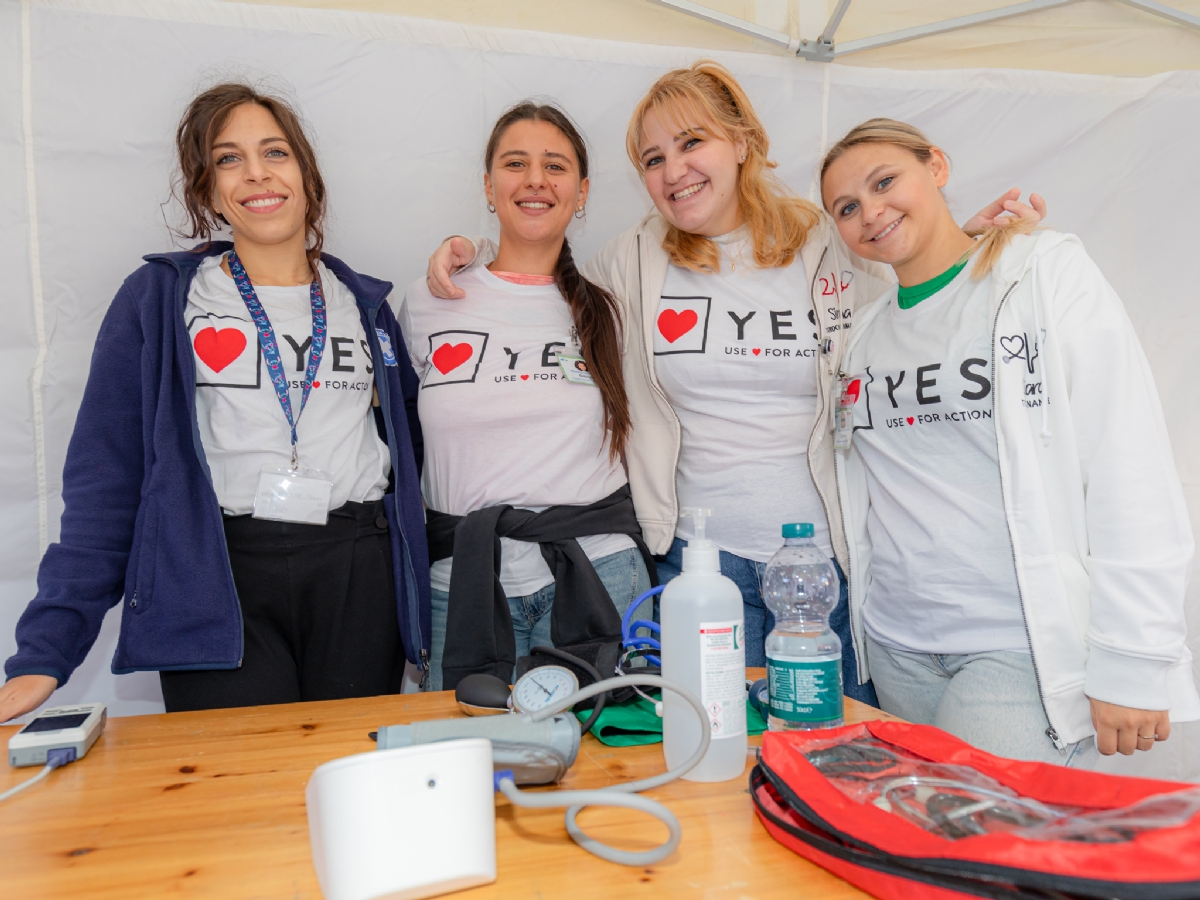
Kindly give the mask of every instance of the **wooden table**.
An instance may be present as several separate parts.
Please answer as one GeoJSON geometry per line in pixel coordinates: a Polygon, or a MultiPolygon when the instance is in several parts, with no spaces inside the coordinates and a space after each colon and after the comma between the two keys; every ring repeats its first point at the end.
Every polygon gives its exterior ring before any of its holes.
{"type": "MultiPolygon", "coordinates": [[[[202,897],[315,900],[321,896],[310,857],[304,790],[312,771],[325,761],[374,749],[367,733],[383,725],[459,715],[451,694],[442,693],[116,718],[84,759],[52,773],[46,781],[0,805],[0,897],[26,900],[202,897]]],[[[666,861],[649,868],[627,868],[599,860],[576,847],[565,833],[562,810],[517,810],[497,795],[498,881],[454,896],[470,900],[509,898],[624,900],[628,898],[860,898],[867,895],[778,845],[757,821],[744,778],[715,785],[678,781],[650,793],[673,809],[683,827],[682,847],[666,861]]],[[[588,735],[563,787],[598,787],[662,771],[661,745],[609,749],[588,735]]],[[[580,822],[597,837],[635,850],[661,842],[665,828],[630,811],[596,809],[584,813],[580,822]]],[[[38,772],[37,768],[0,767],[0,792],[38,772]]],[[[847,700],[848,723],[887,715],[847,700]]],[[[0,728],[3,747],[18,726],[0,728]]]]}

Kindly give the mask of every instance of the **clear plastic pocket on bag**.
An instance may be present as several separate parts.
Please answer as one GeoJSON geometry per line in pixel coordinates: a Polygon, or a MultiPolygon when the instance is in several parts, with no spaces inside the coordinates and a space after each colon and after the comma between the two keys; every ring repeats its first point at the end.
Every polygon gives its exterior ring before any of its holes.
{"type": "Polygon", "coordinates": [[[1095,809],[1047,804],[1024,795],[969,766],[932,762],[876,737],[856,734],[807,745],[803,756],[844,794],[858,803],[871,804],[949,840],[999,833],[1012,833],[1028,840],[1114,843],[1131,841],[1141,831],[1183,826],[1200,812],[1200,788],[1151,796],[1120,809],[1095,809]]]}

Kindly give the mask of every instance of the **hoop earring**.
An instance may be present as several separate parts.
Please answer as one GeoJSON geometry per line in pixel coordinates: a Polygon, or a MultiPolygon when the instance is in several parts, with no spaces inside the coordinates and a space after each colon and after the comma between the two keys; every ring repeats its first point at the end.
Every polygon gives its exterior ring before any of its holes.
{"type": "Polygon", "coordinates": [[[585,215],[585,208],[581,206],[576,210],[574,214],[574,218],[579,219],[583,219],[585,215]]]}
{"type": "Polygon", "coordinates": [[[496,211],[495,205],[490,202],[486,205],[489,212],[494,214],[496,211]]]}

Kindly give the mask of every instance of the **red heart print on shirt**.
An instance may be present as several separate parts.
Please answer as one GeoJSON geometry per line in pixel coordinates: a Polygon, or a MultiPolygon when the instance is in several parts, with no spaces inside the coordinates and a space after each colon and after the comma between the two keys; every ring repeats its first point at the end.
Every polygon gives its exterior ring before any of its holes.
{"type": "Polygon", "coordinates": [[[469,360],[473,352],[471,344],[465,342],[457,344],[444,343],[435,350],[432,355],[433,365],[444,375],[469,360]]]}
{"type": "Polygon", "coordinates": [[[756,356],[760,355],[761,351],[761,348],[752,348],[752,353],[756,356]]]}
{"type": "Polygon", "coordinates": [[[857,403],[860,396],[862,383],[861,379],[855,379],[850,382],[846,389],[846,394],[852,399],[852,403],[857,403]]]}
{"type": "Polygon", "coordinates": [[[667,308],[658,315],[657,326],[660,333],[669,343],[673,343],[694,328],[698,321],[697,313],[689,308],[679,312],[667,308]]]}
{"type": "Polygon", "coordinates": [[[910,417],[912,416],[906,418],[907,424],[911,426],[912,425],[914,424],[914,417],[910,417]]]}
{"type": "Polygon", "coordinates": [[[240,356],[248,343],[242,331],[234,327],[218,330],[211,326],[198,331],[193,342],[195,353],[208,368],[219,373],[240,356]]]}
{"type": "Polygon", "coordinates": [[[529,377],[529,375],[528,374],[524,374],[520,376],[522,381],[527,381],[529,377]]]}

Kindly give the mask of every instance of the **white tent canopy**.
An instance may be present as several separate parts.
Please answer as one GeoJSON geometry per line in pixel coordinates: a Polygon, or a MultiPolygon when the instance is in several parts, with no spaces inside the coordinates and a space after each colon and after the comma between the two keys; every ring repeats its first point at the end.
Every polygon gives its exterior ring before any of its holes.
{"type": "MultiPolygon", "coordinates": [[[[1053,5],[955,30],[840,56],[839,64],[900,69],[1014,68],[1087,74],[1147,75],[1200,66],[1200,31],[1165,17],[1165,10],[1175,10],[1187,19],[1200,19],[1200,0],[1131,3],[1125,0],[1056,0],[1053,5]],[[1160,15],[1147,9],[1161,6],[1160,15]]],[[[665,0],[515,0],[482,3],[478,0],[243,0],[296,7],[324,7],[609,40],[710,50],[732,50],[787,57],[786,47],[668,7],[665,0]]],[[[842,48],[888,34],[1035,4],[1013,0],[851,0],[836,31],[836,41],[842,48]]],[[[798,39],[820,36],[842,0],[673,0],[798,39]]]]}
{"type": "MultiPolygon", "coordinates": [[[[483,5],[465,0],[355,0],[336,10],[198,0],[0,0],[0,262],[7,277],[0,298],[6,351],[0,361],[9,388],[0,404],[0,658],[12,654],[14,622],[35,592],[36,561],[59,530],[62,467],[97,328],[112,295],[143,254],[170,247],[172,136],[178,115],[196,89],[230,74],[266,80],[291,92],[313,128],[333,204],[327,246],[357,268],[404,286],[420,275],[437,235],[490,228],[480,189],[482,145],[491,123],[503,108],[528,95],[552,95],[568,109],[591,138],[595,160],[588,219],[573,232],[577,258],[585,258],[644,212],[649,203],[623,152],[622,136],[632,105],[658,73],[702,55],[717,58],[739,75],[767,124],[781,176],[799,192],[809,194],[821,150],[851,126],[875,114],[912,120],[949,150],[957,165],[947,196],[963,217],[1013,184],[1045,193],[1051,205],[1050,226],[1077,233],[1121,295],[1152,362],[1195,528],[1200,531],[1200,394],[1192,387],[1200,326],[1195,280],[1181,263],[1195,255],[1187,215],[1200,204],[1200,185],[1189,175],[1200,130],[1200,74],[1179,70],[1141,78],[1007,69],[937,70],[1004,52],[1005,42],[977,43],[1007,27],[1067,29],[1042,17],[1104,13],[1147,35],[1169,35],[1200,60],[1200,33],[1112,0],[1089,0],[821,63],[647,0],[519,0],[483,5]],[[909,54],[886,69],[877,54],[909,54]]],[[[108,672],[120,612],[111,612],[95,648],[58,700],[103,699],[117,715],[161,709],[156,676],[146,673],[116,679],[108,672]]],[[[838,43],[988,7],[988,3],[892,3],[852,2],[837,32],[838,43]]],[[[835,4],[727,3],[718,10],[775,29],[818,35],[835,4]]],[[[1194,583],[1189,594],[1193,653],[1200,657],[1200,591],[1194,583]]],[[[1154,37],[1145,37],[1143,63],[1155,57],[1154,37]]]]}

